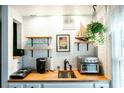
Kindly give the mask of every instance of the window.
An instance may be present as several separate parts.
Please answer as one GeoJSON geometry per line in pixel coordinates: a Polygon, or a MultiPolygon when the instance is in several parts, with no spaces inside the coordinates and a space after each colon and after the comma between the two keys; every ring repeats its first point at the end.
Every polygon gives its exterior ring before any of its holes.
{"type": "Polygon", "coordinates": [[[121,45],[122,53],[122,57],[124,57],[124,31],[122,29],[121,32],[121,45]]]}

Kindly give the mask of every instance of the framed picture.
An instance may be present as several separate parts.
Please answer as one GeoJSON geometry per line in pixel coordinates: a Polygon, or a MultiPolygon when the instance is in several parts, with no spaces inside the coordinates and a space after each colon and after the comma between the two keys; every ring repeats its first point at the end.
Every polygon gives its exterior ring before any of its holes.
{"type": "Polygon", "coordinates": [[[56,51],[59,52],[69,52],[70,50],[70,35],[68,34],[57,34],[56,37],[56,51]]]}

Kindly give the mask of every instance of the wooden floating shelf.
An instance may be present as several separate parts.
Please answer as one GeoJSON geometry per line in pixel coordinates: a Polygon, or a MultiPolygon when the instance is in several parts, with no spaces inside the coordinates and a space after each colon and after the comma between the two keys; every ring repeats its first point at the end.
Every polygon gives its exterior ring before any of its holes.
{"type": "Polygon", "coordinates": [[[25,50],[53,50],[50,48],[25,48],[25,50]]]}
{"type": "Polygon", "coordinates": [[[77,49],[79,52],[79,44],[86,44],[87,46],[87,50],[88,52],[88,47],[89,41],[88,43],[88,38],[84,37],[75,37],[76,41],[75,42],[77,45],[77,49]]]}
{"type": "Polygon", "coordinates": [[[89,39],[85,37],[75,37],[75,39],[83,41],[87,41],[89,39]]]}
{"type": "Polygon", "coordinates": [[[83,44],[86,43],[90,43],[87,41],[88,39],[84,37],[75,37],[76,40],[75,43],[79,43],[83,44]]]}
{"type": "Polygon", "coordinates": [[[85,44],[89,42],[86,41],[76,40],[75,42],[77,45],[77,43],[81,44],[85,44]]]}
{"type": "Polygon", "coordinates": [[[27,36],[27,38],[53,38],[50,36],[27,36]]]}

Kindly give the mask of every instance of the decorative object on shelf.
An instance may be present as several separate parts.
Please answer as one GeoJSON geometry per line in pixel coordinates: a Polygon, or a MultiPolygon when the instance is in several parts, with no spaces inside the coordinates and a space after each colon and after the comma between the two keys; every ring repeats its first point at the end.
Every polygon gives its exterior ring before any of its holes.
{"type": "Polygon", "coordinates": [[[87,36],[86,37],[88,38],[88,42],[89,42],[96,45],[101,44],[105,43],[104,42],[104,34],[106,30],[105,29],[105,28],[102,23],[98,22],[91,22],[91,23],[87,25],[87,36]]]}
{"type": "Polygon", "coordinates": [[[78,40],[74,43],[77,43],[77,49],[79,52],[79,44],[84,43],[88,44],[87,45],[87,52],[88,50],[88,45],[89,43],[95,45],[96,46],[100,44],[103,44],[104,42],[104,34],[106,30],[105,29],[105,28],[102,23],[98,22],[91,22],[91,23],[87,25],[87,29],[86,31],[82,25],[80,26],[80,30],[75,38],[76,39],[78,40]]]}
{"type": "Polygon", "coordinates": [[[33,58],[33,52],[34,50],[37,51],[35,50],[40,51],[46,50],[47,52],[47,57],[49,57],[49,50],[51,50],[51,48],[49,48],[50,39],[53,37],[49,36],[29,36],[26,38],[31,39],[31,42],[28,42],[27,45],[31,47],[25,48],[25,50],[31,50],[31,54],[33,58]],[[37,39],[41,39],[39,40],[37,42],[37,39]],[[41,42],[41,40],[42,40],[42,41],[41,42]]]}
{"type": "Polygon", "coordinates": [[[80,23],[80,30],[77,32],[76,37],[81,37],[79,38],[83,37],[86,37],[86,29],[82,23],[80,23]]]}
{"type": "Polygon", "coordinates": [[[86,28],[84,27],[82,23],[80,23],[80,29],[77,33],[76,38],[75,36],[76,42],[74,43],[77,43],[77,49],[79,52],[79,44],[86,43],[87,47],[87,52],[88,50],[88,41],[87,43],[88,39],[86,36],[87,32],[86,33],[86,28]]]}
{"type": "Polygon", "coordinates": [[[68,34],[57,34],[56,37],[56,51],[59,52],[70,52],[70,35],[68,34]]]}

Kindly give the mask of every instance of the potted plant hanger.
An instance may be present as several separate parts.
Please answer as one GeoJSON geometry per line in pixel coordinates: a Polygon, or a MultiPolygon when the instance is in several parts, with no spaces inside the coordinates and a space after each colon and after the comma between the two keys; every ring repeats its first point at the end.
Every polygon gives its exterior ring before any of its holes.
{"type": "Polygon", "coordinates": [[[88,42],[96,45],[103,44],[104,42],[104,34],[106,30],[105,29],[104,25],[102,23],[98,22],[91,22],[91,23],[87,25],[86,37],[88,38],[88,42]]]}

